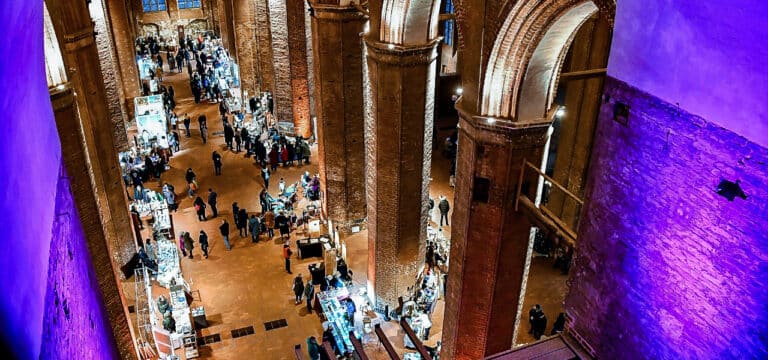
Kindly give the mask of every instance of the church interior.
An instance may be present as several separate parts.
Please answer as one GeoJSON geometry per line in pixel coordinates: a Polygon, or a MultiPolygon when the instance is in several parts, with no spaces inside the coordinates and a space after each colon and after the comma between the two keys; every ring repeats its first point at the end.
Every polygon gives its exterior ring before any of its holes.
{"type": "Polygon", "coordinates": [[[9,117],[0,123],[0,194],[6,254],[0,262],[0,288],[10,290],[0,300],[0,351],[6,359],[116,359],[139,360],[233,359],[475,360],[486,359],[768,359],[768,32],[768,2],[751,0],[94,0],[8,1],[1,2],[0,112],[9,117]]]}

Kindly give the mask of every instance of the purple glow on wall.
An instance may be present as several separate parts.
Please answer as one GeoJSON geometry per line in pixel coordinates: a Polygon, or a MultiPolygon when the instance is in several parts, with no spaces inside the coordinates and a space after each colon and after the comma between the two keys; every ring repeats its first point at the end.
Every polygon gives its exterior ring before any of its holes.
{"type": "Polygon", "coordinates": [[[764,147],[768,147],[768,43],[768,0],[713,0],[707,1],[685,0],[619,0],[608,71],[610,75],[672,104],[679,103],[682,108],[731,130],[764,147]]]}
{"type": "Polygon", "coordinates": [[[0,33],[4,34],[0,47],[0,110],[4,117],[0,124],[0,133],[4,139],[0,143],[0,207],[2,215],[4,257],[0,263],[0,287],[6,291],[0,299],[0,323],[4,343],[13,345],[13,350],[19,358],[37,359],[40,350],[43,316],[43,302],[45,298],[50,238],[54,212],[54,202],[61,152],[51,108],[44,71],[42,2],[14,1],[0,1],[0,13],[4,19],[0,24],[0,33]]]}
{"type": "Polygon", "coordinates": [[[0,1],[0,33],[4,34],[0,47],[0,113],[4,117],[0,124],[0,175],[0,206],[3,235],[3,257],[0,261],[0,287],[5,291],[0,300],[0,350],[4,358],[35,359],[113,359],[117,356],[87,251],[83,234],[66,180],[59,184],[61,150],[45,77],[43,39],[43,1],[0,1]],[[54,214],[69,214],[57,217],[59,221],[54,225],[54,214]]]}
{"type": "Polygon", "coordinates": [[[566,308],[573,319],[573,330],[585,338],[601,358],[698,359],[768,358],[768,254],[768,150],[726,129],[688,113],[609,77],[604,88],[612,103],[602,104],[586,193],[587,202],[579,233],[579,241],[566,308]],[[739,180],[748,197],[730,202],[714,191],[721,179],[739,180]],[[613,103],[617,101],[629,105],[631,110],[627,126],[613,120],[613,103]]]}

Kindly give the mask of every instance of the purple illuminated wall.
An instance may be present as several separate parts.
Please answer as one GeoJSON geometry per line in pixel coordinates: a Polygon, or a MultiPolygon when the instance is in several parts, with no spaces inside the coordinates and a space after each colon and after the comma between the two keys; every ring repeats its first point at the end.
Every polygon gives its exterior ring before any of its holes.
{"type": "Polygon", "coordinates": [[[12,355],[3,354],[3,358],[36,359],[105,359],[116,358],[111,334],[105,326],[105,316],[85,246],[83,234],[65,182],[59,183],[61,151],[47,88],[44,66],[42,1],[0,1],[0,33],[4,35],[0,45],[0,112],[4,118],[0,122],[0,226],[3,230],[2,248],[3,252],[0,262],[0,333],[4,352],[11,351],[12,355]],[[54,223],[56,213],[65,215],[67,221],[54,223]],[[63,348],[62,341],[71,342],[63,348]]]}
{"type": "Polygon", "coordinates": [[[679,103],[682,108],[733,131],[763,146],[768,147],[768,43],[768,0],[617,0],[616,24],[608,70],[608,74],[672,104],[679,103]]]}
{"type": "Polygon", "coordinates": [[[586,193],[587,202],[579,234],[579,241],[566,308],[573,319],[573,330],[584,338],[602,359],[727,359],[768,358],[768,182],[768,150],[731,131],[693,115],[612,78],[608,78],[604,87],[611,103],[603,103],[597,129],[586,193]],[[714,192],[721,179],[738,180],[749,198],[729,201],[714,192]],[[631,106],[627,125],[613,120],[613,105],[617,101],[631,106]]]}

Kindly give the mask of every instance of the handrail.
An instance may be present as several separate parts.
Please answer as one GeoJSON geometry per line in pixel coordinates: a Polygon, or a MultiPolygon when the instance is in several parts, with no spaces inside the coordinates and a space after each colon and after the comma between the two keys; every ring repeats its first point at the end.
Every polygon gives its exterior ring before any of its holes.
{"type": "Polygon", "coordinates": [[[401,317],[400,324],[406,334],[411,340],[414,345],[421,356],[423,360],[432,360],[432,359],[429,353],[426,349],[421,341],[415,333],[404,317],[401,317]]]}
{"type": "Polygon", "coordinates": [[[558,188],[578,202],[582,206],[584,203],[579,197],[574,194],[558,183],[539,169],[533,164],[525,160],[524,163],[539,174],[541,176],[548,180],[549,182],[558,187],[558,188]]]}
{"type": "Polygon", "coordinates": [[[400,358],[381,328],[380,324],[376,324],[374,327],[377,336],[384,347],[391,360],[400,360],[400,358]]]}
{"type": "Polygon", "coordinates": [[[349,337],[352,344],[355,352],[357,355],[359,360],[368,360],[368,357],[364,350],[363,346],[359,339],[357,337],[354,331],[350,331],[349,333],[349,337]]]}

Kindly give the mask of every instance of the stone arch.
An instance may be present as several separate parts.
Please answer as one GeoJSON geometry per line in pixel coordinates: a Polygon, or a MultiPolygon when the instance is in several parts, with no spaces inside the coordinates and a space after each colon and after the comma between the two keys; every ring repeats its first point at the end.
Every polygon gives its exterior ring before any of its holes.
{"type": "Polygon", "coordinates": [[[145,23],[141,25],[141,29],[144,36],[160,36],[160,26],[154,23],[145,23]]]}
{"type": "Polygon", "coordinates": [[[518,121],[532,121],[544,116],[552,102],[556,89],[558,72],[564,56],[576,32],[587,19],[599,10],[593,1],[575,0],[559,0],[554,2],[524,1],[517,3],[509,13],[494,43],[484,76],[481,104],[481,114],[485,116],[506,118],[518,121]]]}
{"type": "Polygon", "coordinates": [[[440,0],[384,0],[382,7],[382,12],[380,28],[380,40],[387,43],[402,45],[411,45],[428,43],[437,37],[440,4],[440,0]]]}

